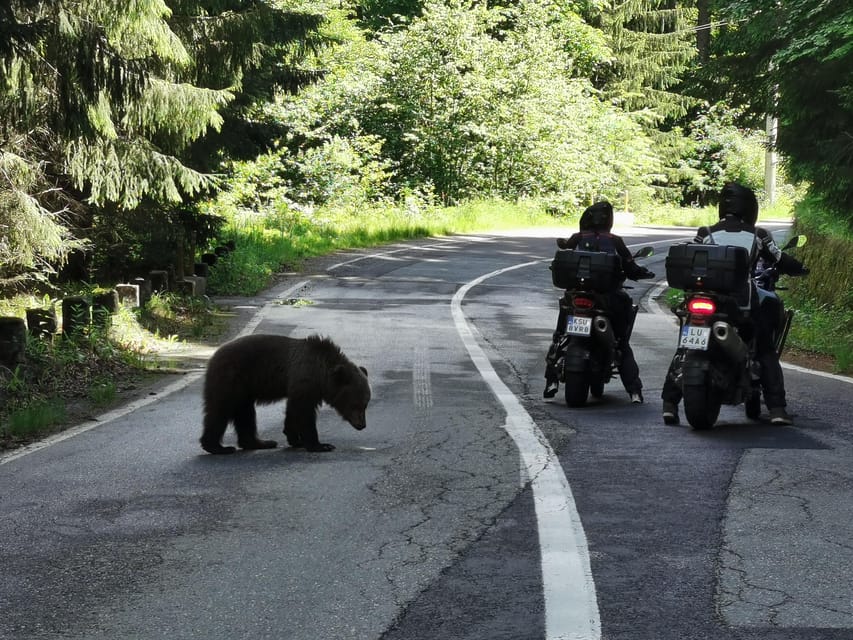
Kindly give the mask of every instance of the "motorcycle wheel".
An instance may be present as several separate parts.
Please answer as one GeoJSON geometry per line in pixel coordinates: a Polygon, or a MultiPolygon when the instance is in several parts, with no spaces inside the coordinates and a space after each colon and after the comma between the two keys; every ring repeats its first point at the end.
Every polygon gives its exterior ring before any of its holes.
{"type": "Polygon", "coordinates": [[[700,430],[710,429],[715,423],[718,417],[721,406],[721,402],[714,390],[708,386],[690,385],[683,388],[683,400],[685,415],[689,424],[693,429],[700,430]]]}
{"type": "Polygon", "coordinates": [[[745,400],[745,411],[746,417],[752,420],[759,420],[761,413],[761,399],[760,390],[756,388],[751,390],[750,396],[745,400]]]}
{"type": "Polygon", "coordinates": [[[586,403],[590,387],[588,376],[584,373],[572,372],[567,372],[565,375],[565,382],[564,387],[565,399],[567,406],[574,408],[583,407],[586,403]]]}

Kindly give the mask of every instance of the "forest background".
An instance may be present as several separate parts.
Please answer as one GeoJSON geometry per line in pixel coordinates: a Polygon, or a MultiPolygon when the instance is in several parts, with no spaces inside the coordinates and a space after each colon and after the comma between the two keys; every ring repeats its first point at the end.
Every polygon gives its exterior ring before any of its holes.
{"type": "MultiPolygon", "coordinates": [[[[800,346],[831,355],[840,371],[853,368],[853,8],[842,0],[576,0],[134,0],[12,0],[0,6],[0,312],[14,315],[27,305],[52,305],[63,295],[109,287],[154,269],[170,269],[176,279],[190,274],[200,255],[230,239],[237,247],[209,277],[209,292],[247,295],[268,286],[277,272],[313,255],[405,237],[503,226],[574,225],[584,206],[605,197],[636,219],[692,226],[714,218],[715,194],[731,179],[758,191],[764,217],[791,216],[810,242],[799,253],[813,274],[792,284],[787,303],[797,308],[800,346]]],[[[3,372],[4,400],[17,411],[37,396],[43,370],[26,368],[3,372]]],[[[199,313],[193,302],[160,298],[158,306],[199,313]]],[[[29,346],[42,362],[55,346],[29,346]]],[[[101,352],[111,336],[92,335],[101,352]]],[[[153,309],[142,309],[135,320],[151,319],[153,309]]]]}

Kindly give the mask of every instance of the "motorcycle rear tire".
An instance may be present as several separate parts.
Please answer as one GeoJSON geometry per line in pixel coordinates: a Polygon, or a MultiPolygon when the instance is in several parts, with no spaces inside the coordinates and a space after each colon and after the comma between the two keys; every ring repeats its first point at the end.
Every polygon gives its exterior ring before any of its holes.
{"type": "Polygon", "coordinates": [[[708,385],[686,385],[683,390],[683,400],[685,415],[690,426],[696,430],[706,430],[712,428],[717,421],[722,403],[714,389],[708,385]]]}
{"type": "Polygon", "coordinates": [[[585,406],[588,397],[590,386],[587,374],[576,372],[565,372],[565,379],[564,389],[566,405],[572,408],[577,408],[585,406]]]}

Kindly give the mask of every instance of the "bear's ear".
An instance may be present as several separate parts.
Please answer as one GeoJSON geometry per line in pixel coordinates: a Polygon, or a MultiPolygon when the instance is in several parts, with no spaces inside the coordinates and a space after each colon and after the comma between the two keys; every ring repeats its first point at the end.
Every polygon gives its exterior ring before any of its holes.
{"type": "Polygon", "coordinates": [[[363,374],[367,377],[368,373],[365,367],[361,366],[359,366],[359,368],[363,374]]]}

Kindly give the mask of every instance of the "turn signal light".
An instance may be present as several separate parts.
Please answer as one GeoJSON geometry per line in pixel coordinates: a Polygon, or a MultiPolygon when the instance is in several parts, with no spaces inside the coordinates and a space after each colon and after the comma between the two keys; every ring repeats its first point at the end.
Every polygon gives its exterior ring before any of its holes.
{"type": "Polygon", "coordinates": [[[710,315],[715,313],[716,309],[716,305],[713,300],[706,298],[691,298],[687,304],[687,308],[690,313],[698,315],[710,315]]]}
{"type": "Polygon", "coordinates": [[[574,307],[580,309],[592,309],[594,306],[594,302],[591,298],[579,297],[574,297],[573,302],[574,307]]]}

